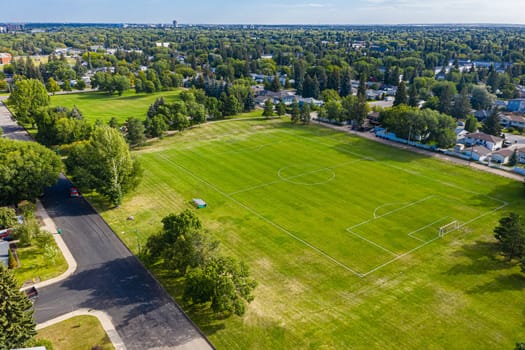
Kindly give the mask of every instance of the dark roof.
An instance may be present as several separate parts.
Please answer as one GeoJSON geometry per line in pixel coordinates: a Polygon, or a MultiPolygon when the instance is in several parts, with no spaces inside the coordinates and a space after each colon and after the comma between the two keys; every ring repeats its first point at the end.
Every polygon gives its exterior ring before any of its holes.
{"type": "Polygon", "coordinates": [[[480,132],[476,133],[472,133],[467,135],[468,138],[481,140],[490,142],[495,143],[500,142],[503,140],[502,138],[487,134],[480,132]]]}
{"type": "Polygon", "coordinates": [[[504,157],[509,157],[513,155],[514,150],[508,149],[501,149],[501,150],[494,152],[493,151],[493,155],[497,154],[498,155],[502,155],[504,157]]]}

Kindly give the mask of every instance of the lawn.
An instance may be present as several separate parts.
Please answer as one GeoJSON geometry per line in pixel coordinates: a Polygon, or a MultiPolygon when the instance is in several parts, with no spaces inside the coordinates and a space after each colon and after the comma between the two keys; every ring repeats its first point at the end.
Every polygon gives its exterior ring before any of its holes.
{"type": "Polygon", "coordinates": [[[112,344],[97,318],[93,316],[77,316],[51,326],[42,329],[38,331],[37,338],[49,340],[52,342],[54,350],[89,350],[94,346],[99,345],[102,350],[110,350],[114,349],[112,344]]]}
{"type": "MultiPolygon", "coordinates": [[[[220,240],[223,251],[247,262],[259,284],[245,317],[216,320],[200,309],[185,309],[219,349],[382,349],[389,348],[418,349],[513,348],[516,341],[524,341],[525,278],[517,266],[510,266],[498,256],[492,231],[500,216],[511,209],[525,214],[523,185],[517,182],[443,162],[314,125],[294,126],[284,120],[240,120],[207,124],[163,140],[136,153],[146,171],[141,186],[117,209],[103,212],[104,217],[130,248],[136,252],[149,236],[159,230],[162,216],[191,207],[191,198],[203,198],[209,207],[197,212],[211,235],[220,240]],[[440,238],[440,228],[455,222],[455,229],[440,238]],[[134,221],[125,220],[131,215],[135,217],[134,221]]],[[[166,278],[166,271],[155,270],[168,290],[180,301],[180,284],[166,278]]]]}
{"type": "Polygon", "coordinates": [[[47,252],[44,248],[40,248],[35,242],[32,246],[17,249],[17,253],[21,264],[18,268],[14,270],[15,276],[18,282],[21,284],[28,281],[44,281],[59,276],[67,270],[68,266],[66,261],[53,239],[50,243],[54,249],[47,252]],[[54,261],[49,257],[54,255],[54,261]]]}
{"type": "Polygon", "coordinates": [[[51,97],[51,106],[64,106],[70,108],[77,107],[88,121],[94,123],[97,119],[107,123],[112,117],[116,117],[121,123],[131,116],[145,119],[148,108],[156,99],[162,97],[169,103],[177,100],[181,90],[166,91],[151,94],[141,93],[137,94],[132,90],[127,91],[121,97],[116,94],[112,95],[102,92],[90,92],[62,95],[56,95],[51,97]]]}

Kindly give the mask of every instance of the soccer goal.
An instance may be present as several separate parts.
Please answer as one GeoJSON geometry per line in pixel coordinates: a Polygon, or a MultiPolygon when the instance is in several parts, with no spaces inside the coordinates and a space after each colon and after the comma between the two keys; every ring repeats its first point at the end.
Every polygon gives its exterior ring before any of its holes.
{"type": "Polygon", "coordinates": [[[459,222],[456,220],[453,221],[440,227],[439,230],[439,236],[442,237],[448,233],[453,232],[451,231],[457,230],[460,226],[459,222]]]}

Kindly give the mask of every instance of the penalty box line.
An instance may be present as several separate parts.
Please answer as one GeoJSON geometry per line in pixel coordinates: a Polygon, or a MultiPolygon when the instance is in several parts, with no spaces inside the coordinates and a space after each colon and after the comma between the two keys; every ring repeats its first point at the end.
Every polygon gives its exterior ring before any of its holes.
{"type": "MultiPolygon", "coordinates": [[[[397,261],[432,243],[439,239],[443,238],[445,236],[438,236],[396,257],[362,274],[363,278],[397,261]]],[[[494,213],[508,206],[509,204],[508,202],[499,200],[504,203],[498,207],[486,212],[481,214],[474,218],[465,222],[458,227],[459,228],[448,233],[456,231],[466,226],[471,223],[476,221],[484,217],[494,213]]]]}
{"type": "Polygon", "coordinates": [[[341,267],[347,271],[359,277],[363,277],[362,274],[354,270],[323,251],[292,233],[283,227],[275,223],[253,209],[242,203],[221,190],[217,187],[208,181],[203,179],[196,175],[188,169],[181,165],[176,163],[169,159],[163,156],[159,156],[162,158],[195,179],[205,184],[212,189],[224,197],[228,199],[247,210],[267,223],[301,243],[308,247],[335,264],[341,267]]]}

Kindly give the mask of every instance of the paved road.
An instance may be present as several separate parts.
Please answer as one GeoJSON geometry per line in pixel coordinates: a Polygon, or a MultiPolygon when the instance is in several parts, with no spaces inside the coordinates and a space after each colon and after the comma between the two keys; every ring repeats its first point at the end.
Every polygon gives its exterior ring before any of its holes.
{"type": "MultiPolygon", "coordinates": [[[[42,202],[55,224],[63,230],[62,236],[77,262],[77,270],[72,276],[63,281],[40,290],[39,298],[35,304],[35,317],[37,324],[80,308],[102,310],[109,314],[128,350],[163,349],[212,349],[213,347],[178,307],[177,305],[157,282],[128,250],[101,218],[83,198],[69,198],[68,194],[71,183],[62,176],[56,185],[46,190],[42,202]]],[[[11,119],[9,113],[4,106],[0,106],[0,123],[6,137],[25,140],[30,138],[11,119]]]]}

